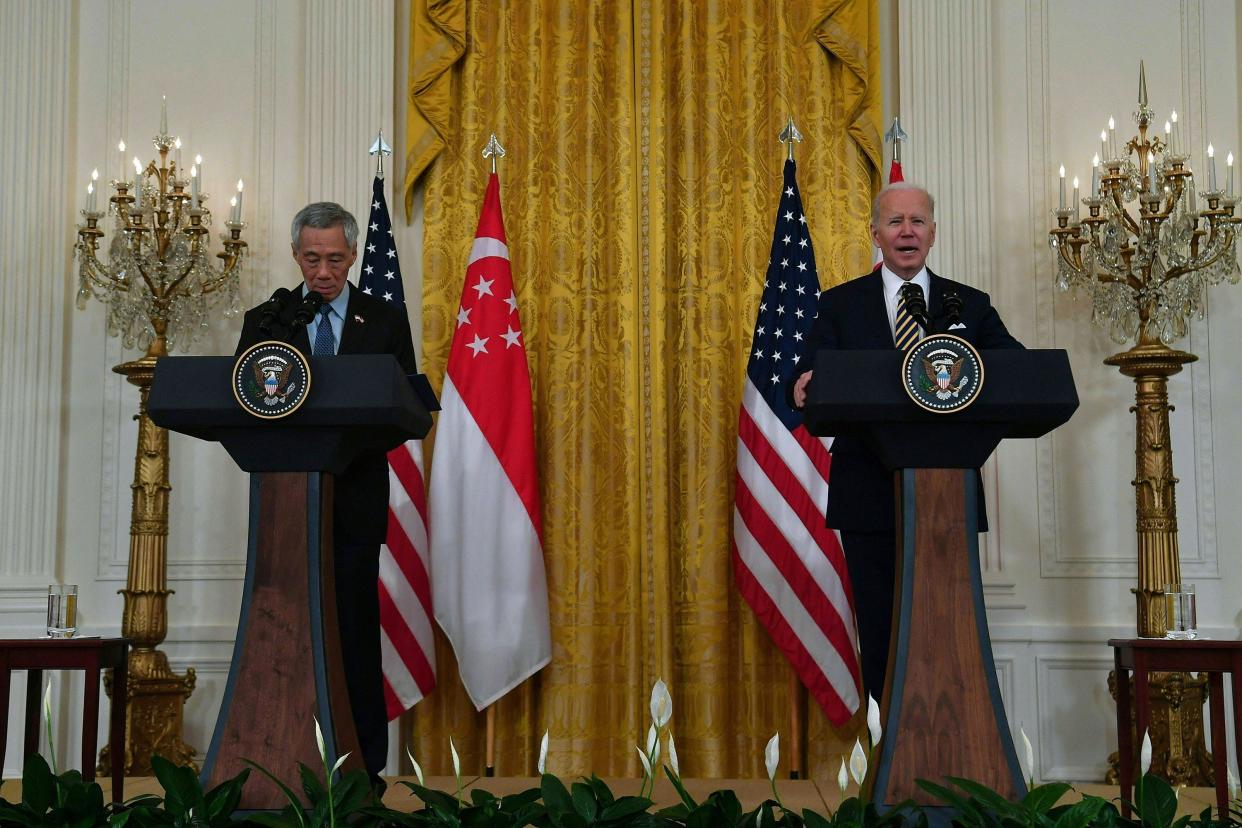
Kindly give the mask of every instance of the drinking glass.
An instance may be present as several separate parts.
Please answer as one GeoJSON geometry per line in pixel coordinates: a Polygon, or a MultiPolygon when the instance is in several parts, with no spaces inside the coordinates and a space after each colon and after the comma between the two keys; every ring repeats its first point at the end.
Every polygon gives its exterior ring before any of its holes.
{"type": "Polygon", "coordinates": [[[1167,630],[1166,639],[1190,640],[1198,638],[1197,625],[1197,612],[1195,584],[1167,584],[1165,588],[1165,595],[1167,630]]]}
{"type": "Polygon", "coordinates": [[[76,612],[78,585],[54,584],[48,586],[47,634],[49,638],[71,638],[77,633],[76,612]]]}

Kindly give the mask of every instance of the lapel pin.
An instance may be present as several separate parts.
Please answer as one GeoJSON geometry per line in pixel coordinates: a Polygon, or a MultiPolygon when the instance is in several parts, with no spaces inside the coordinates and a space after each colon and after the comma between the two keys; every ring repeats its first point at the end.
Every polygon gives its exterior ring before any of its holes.
{"type": "Polygon", "coordinates": [[[358,314],[354,314],[353,318],[356,323],[361,324],[365,322],[364,318],[358,314]]]}

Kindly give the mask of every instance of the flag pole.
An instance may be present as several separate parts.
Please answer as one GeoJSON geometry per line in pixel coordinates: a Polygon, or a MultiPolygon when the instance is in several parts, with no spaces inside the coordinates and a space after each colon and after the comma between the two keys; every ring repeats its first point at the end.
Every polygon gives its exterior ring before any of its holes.
{"type": "Polygon", "coordinates": [[[384,157],[392,154],[392,148],[383,138],[382,127],[377,132],[375,141],[369,150],[369,154],[376,157],[377,164],[375,176],[381,180],[385,179],[384,162],[384,157]]]}
{"type": "MultiPolygon", "coordinates": [[[[790,755],[789,778],[795,780],[804,777],[804,745],[806,733],[805,713],[806,705],[806,690],[790,663],[788,692],[790,715],[790,755]]],[[[803,136],[797,128],[791,114],[778,137],[781,142],[787,145],[787,161],[794,162],[794,144],[803,140],[803,136]]]]}
{"type": "MultiPolygon", "coordinates": [[[[495,758],[496,720],[495,703],[486,707],[485,718],[486,725],[485,746],[485,777],[492,778],[495,774],[495,758]]],[[[497,160],[505,156],[505,150],[494,133],[490,134],[489,139],[482,153],[483,159],[490,159],[492,175],[497,172],[497,160]]]]}

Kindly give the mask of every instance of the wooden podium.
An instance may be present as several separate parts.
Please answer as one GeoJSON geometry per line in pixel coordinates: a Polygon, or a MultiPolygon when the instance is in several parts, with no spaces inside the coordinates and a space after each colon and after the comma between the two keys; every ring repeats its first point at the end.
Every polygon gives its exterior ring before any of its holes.
{"type": "Polygon", "coordinates": [[[884,731],[879,760],[871,765],[866,786],[875,804],[888,807],[906,799],[935,804],[914,782],[921,777],[938,782],[951,775],[981,782],[1012,800],[1027,791],[997,684],[984,605],[978,553],[976,470],[1004,438],[1037,438],[1067,421],[1079,404],[1065,351],[998,350],[981,352],[985,374],[979,396],[970,407],[955,413],[934,413],[920,408],[908,396],[901,381],[902,352],[890,350],[822,350],[816,356],[806,415],[806,427],[817,436],[860,436],[896,477],[898,562],[888,669],[881,707],[884,731]],[[819,382],[820,377],[846,378],[849,382],[819,382]]]}
{"type": "MultiPolygon", "coordinates": [[[[158,426],[223,445],[241,469],[251,472],[247,564],[238,629],[227,686],[201,776],[205,785],[213,786],[245,769],[244,758],[262,765],[295,790],[301,790],[297,762],[322,773],[312,716],[320,721],[329,760],[350,751],[344,769],[363,768],[341,662],[333,575],[332,480],[360,454],[384,452],[428,433],[432,417],[391,355],[340,355],[311,359],[311,393],[301,408],[283,419],[263,420],[244,412],[231,393],[233,357],[165,357],[158,362],[149,402],[150,417],[158,426]]],[[[288,803],[277,787],[253,773],[240,801],[243,809],[279,809],[288,803]]]]}

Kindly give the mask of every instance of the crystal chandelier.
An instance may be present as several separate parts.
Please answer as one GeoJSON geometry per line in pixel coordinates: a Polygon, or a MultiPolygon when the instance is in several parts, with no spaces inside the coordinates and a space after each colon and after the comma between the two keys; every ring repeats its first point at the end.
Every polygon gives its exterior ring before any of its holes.
{"type": "MultiPolygon", "coordinates": [[[[146,348],[149,356],[162,356],[171,348],[185,351],[208,326],[210,310],[222,303],[225,317],[241,312],[240,279],[247,244],[241,238],[241,180],[221,239],[223,246],[218,267],[210,260],[207,238],[213,215],[204,206],[208,194],[200,192],[201,167],[196,165],[187,173],[181,161],[180,139],[168,134],[166,114],[162,115],[160,132],[152,140],[160,158],[143,166],[135,156],[133,180],[120,175],[111,184],[115,191],[102,211],[97,211],[93,174],[75,248],[78,270],[77,308],[83,309],[91,296],[107,304],[107,328],[109,335],[120,336],[126,348],[146,348]],[[104,232],[98,225],[110,213],[114,218],[114,232],[106,265],[95,255],[104,232]]],[[[124,141],[119,146],[124,165],[124,141]]]]}
{"type": "Polygon", "coordinates": [[[1133,113],[1139,132],[1117,151],[1114,120],[1101,135],[1101,152],[1093,165],[1092,193],[1080,201],[1089,214],[1081,217],[1076,178],[1072,204],[1066,206],[1064,167],[1060,172],[1060,199],[1049,241],[1057,257],[1057,286],[1062,290],[1078,289],[1091,298],[1093,322],[1105,328],[1115,342],[1172,342],[1185,336],[1190,317],[1204,318],[1206,287],[1223,282],[1238,283],[1239,273],[1235,244],[1234,206],[1232,154],[1229,158],[1226,189],[1218,189],[1213,147],[1208,148],[1206,190],[1196,194],[1197,185],[1176,125],[1176,112],[1165,126],[1165,138],[1147,135],[1154,113],[1148,104],[1144,71],[1141,64],[1138,109],[1133,113]]]}

